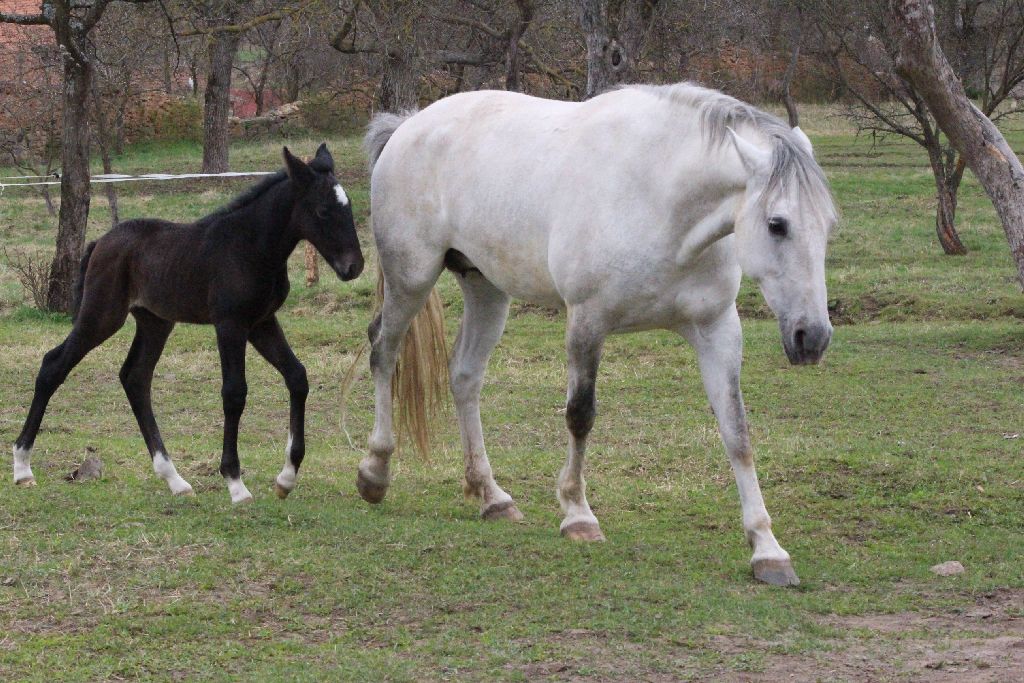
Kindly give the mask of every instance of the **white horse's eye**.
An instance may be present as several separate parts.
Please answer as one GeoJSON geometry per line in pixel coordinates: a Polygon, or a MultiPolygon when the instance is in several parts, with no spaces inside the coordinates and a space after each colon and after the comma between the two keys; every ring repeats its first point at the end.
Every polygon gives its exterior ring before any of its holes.
{"type": "Polygon", "coordinates": [[[785,218],[779,217],[771,217],[768,222],[768,227],[769,231],[773,236],[780,237],[787,237],[789,225],[785,218]]]}

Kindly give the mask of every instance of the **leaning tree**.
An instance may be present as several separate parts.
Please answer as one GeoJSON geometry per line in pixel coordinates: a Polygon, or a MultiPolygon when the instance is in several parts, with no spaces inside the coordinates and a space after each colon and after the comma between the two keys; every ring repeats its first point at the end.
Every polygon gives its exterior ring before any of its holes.
{"type": "Polygon", "coordinates": [[[913,85],[930,108],[942,130],[985,189],[1001,219],[1018,274],[1019,283],[1024,287],[1024,167],[991,119],[969,99],[963,83],[944,54],[936,29],[934,9],[930,0],[888,0],[885,9],[887,21],[886,39],[893,48],[896,68],[901,76],[913,85]]]}
{"type": "Polygon", "coordinates": [[[151,0],[41,0],[38,14],[0,12],[0,22],[27,25],[49,26],[60,50],[63,73],[62,104],[63,129],[61,138],[62,150],[61,202],[55,254],[51,265],[46,304],[50,311],[71,311],[72,286],[83,251],[90,204],[89,150],[90,146],[89,103],[93,88],[96,66],[95,47],[90,35],[112,1],[140,4],[151,0]]]}
{"type": "MultiPolygon", "coordinates": [[[[941,246],[947,254],[966,254],[955,225],[959,189],[967,163],[962,149],[952,142],[925,91],[932,84],[927,80],[910,78],[907,71],[899,66],[899,56],[904,49],[904,36],[894,34],[894,15],[885,1],[822,0],[808,4],[821,34],[819,51],[846,91],[858,102],[848,113],[862,131],[903,136],[922,146],[927,152],[936,187],[936,232],[941,246]]],[[[1020,0],[952,0],[943,3],[938,16],[929,8],[935,50],[943,51],[943,46],[953,58],[945,61],[954,77],[977,101],[981,114],[996,121],[1014,110],[1004,106],[1024,80],[1024,3],[1020,0]]]]}

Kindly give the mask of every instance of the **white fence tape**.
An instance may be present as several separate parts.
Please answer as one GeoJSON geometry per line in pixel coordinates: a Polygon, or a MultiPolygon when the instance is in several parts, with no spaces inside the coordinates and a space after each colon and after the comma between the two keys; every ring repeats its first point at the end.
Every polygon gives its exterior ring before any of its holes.
{"type": "MultiPolygon", "coordinates": [[[[156,173],[136,175],[112,174],[103,174],[91,176],[90,183],[114,183],[136,181],[157,181],[217,177],[242,177],[270,175],[276,172],[266,171],[252,171],[249,172],[197,173],[175,174],[156,173]]],[[[55,185],[61,184],[60,180],[11,183],[0,183],[0,190],[10,187],[17,187],[55,185]]]]}

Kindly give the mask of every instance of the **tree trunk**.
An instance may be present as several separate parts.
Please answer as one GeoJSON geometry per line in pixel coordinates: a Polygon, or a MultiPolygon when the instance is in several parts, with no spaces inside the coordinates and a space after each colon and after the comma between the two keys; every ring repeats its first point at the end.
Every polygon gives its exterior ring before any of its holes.
{"type": "Polygon", "coordinates": [[[406,54],[390,53],[384,55],[384,69],[378,99],[378,106],[380,111],[397,112],[416,108],[419,104],[418,93],[418,77],[406,54]]]}
{"type": "MultiPolygon", "coordinates": [[[[104,174],[113,174],[111,151],[112,141],[110,128],[104,108],[101,104],[101,97],[94,86],[92,97],[93,112],[96,125],[96,139],[100,152],[104,174]]],[[[119,223],[119,215],[117,195],[114,183],[105,183],[104,189],[110,212],[112,228],[119,223]]],[[[105,106],[109,107],[111,103],[107,102],[105,106]]]]}
{"type": "Polygon", "coordinates": [[[508,42],[506,54],[506,74],[505,85],[507,91],[521,91],[520,77],[522,68],[522,60],[520,54],[519,43],[529,26],[533,18],[534,10],[533,0],[516,0],[518,16],[508,34],[508,42]]]}
{"type": "Polygon", "coordinates": [[[613,74],[613,62],[616,68],[622,64],[622,56],[616,41],[612,38],[603,0],[582,0],[580,7],[580,23],[586,44],[587,80],[584,98],[588,99],[606,90],[618,82],[613,74]]]}
{"type": "Polygon", "coordinates": [[[800,5],[795,5],[792,15],[793,27],[790,34],[791,50],[790,59],[782,78],[782,100],[787,112],[789,125],[796,128],[799,124],[799,113],[791,93],[791,86],[798,64],[803,32],[803,20],[800,5]]]}
{"type": "Polygon", "coordinates": [[[305,268],[305,281],[308,288],[319,282],[318,263],[318,259],[316,251],[312,244],[307,242],[305,246],[304,254],[305,268]]]}
{"type": "Polygon", "coordinates": [[[928,105],[940,127],[982,184],[1001,218],[1011,253],[1016,265],[1019,283],[1024,287],[1024,168],[997,128],[967,97],[962,84],[953,72],[938,43],[934,20],[934,10],[929,0],[888,0],[887,12],[898,72],[914,86],[928,105]]]}
{"type": "Polygon", "coordinates": [[[51,264],[46,303],[47,310],[71,312],[72,287],[83,252],[90,205],[89,145],[90,139],[88,102],[93,76],[93,64],[77,62],[69,53],[64,54],[63,118],[61,199],[55,255],[51,264]]]}
{"type": "Polygon", "coordinates": [[[606,0],[580,0],[580,25],[583,32],[587,50],[587,85],[584,98],[588,99],[618,84],[631,81],[635,76],[635,70],[658,0],[622,0],[616,3],[606,0]],[[613,8],[618,10],[617,18],[610,15],[613,8]]]}
{"type": "Polygon", "coordinates": [[[936,226],[937,234],[940,244],[947,255],[965,255],[968,251],[961,241],[955,227],[955,218],[957,206],[958,184],[952,185],[936,177],[937,189],[937,203],[936,226]]]}
{"type": "Polygon", "coordinates": [[[954,170],[950,172],[949,166],[943,158],[943,150],[940,144],[937,130],[934,135],[928,137],[929,145],[927,149],[937,191],[936,200],[936,231],[939,242],[946,255],[965,255],[968,251],[960,239],[955,224],[959,185],[962,178],[962,166],[958,173],[954,170]]]}
{"type": "Polygon", "coordinates": [[[204,108],[203,173],[217,173],[229,171],[229,119],[231,108],[230,93],[232,70],[241,35],[240,33],[219,32],[212,34],[208,48],[208,74],[204,97],[204,108]]]}

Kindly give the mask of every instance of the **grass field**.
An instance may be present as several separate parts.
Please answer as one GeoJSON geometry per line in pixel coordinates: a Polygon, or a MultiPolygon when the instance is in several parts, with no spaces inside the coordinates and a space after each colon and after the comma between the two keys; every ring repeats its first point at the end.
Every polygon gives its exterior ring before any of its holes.
{"type": "MultiPolygon", "coordinates": [[[[560,316],[516,304],[484,388],[483,419],[496,476],[527,516],[523,525],[485,524],[461,494],[462,465],[453,419],[442,432],[442,447],[430,463],[399,457],[387,501],[371,509],[355,494],[355,469],[372,422],[372,391],[364,371],[352,394],[347,437],[339,418],[341,379],[361,344],[372,304],[373,269],[351,284],[328,278],[310,290],[301,281],[301,253],[292,258],[293,289],[281,322],[310,375],[306,460],[296,492],[282,503],[268,490],[283,460],[288,398],[279,377],[250,351],[248,405],[239,442],[254,505],[233,510],[217,469],[221,436],[219,370],[212,328],[178,326],[157,369],[153,399],[166,443],[197,498],[175,499],[155,477],[116,375],[132,337],[132,323],[85,360],[52,402],[32,460],[39,487],[16,490],[5,468],[0,509],[0,680],[537,680],[1018,680],[1024,665],[1024,329],[1024,302],[995,213],[973,178],[963,188],[959,222],[968,257],[944,257],[933,234],[933,184],[922,151],[899,141],[876,146],[815,111],[808,128],[844,213],[829,254],[828,283],[837,325],[833,345],[821,367],[790,367],[761,296],[748,281],[740,294],[746,341],[744,386],[762,484],[777,536],[792,555],[803,584],[789,591],[755,584],[750,576],[735,487],[689,347],[668,332],[614,337],[606,347],[599,383],[599,415],[588,459],[589,498],[609,540],[593,546],[560,540],[554,483],[565,449],[563,322],[560,316]],[[105,464],[100,481],[72,485],[61,479],[91,452],[105,464]],[[929,566],[956,559],[967,568],[960,576],[935,577],[929,566]]],[[[0,263],[0,442],[12,444],[24,418],[39,361],[69,331],[67,318],[33,312],[9,267],[0,263]]],[[[120,185],[121,216],[196,217],[223,203],[247,181],[120,185]]],[[[56,227],[40,198],[10,187],[0,197],[0,241],[27,254],[48,254],[56,227]]],[[[135,146],[116,164],[119,172],[192,170],[198,166],[198,147],[135,146]]],[[[357,139],[330,140],[367,247],[367,181],[357,139]]],[[[280,141],[236,144],[231,153],[234,169],[278,167],[280,141]]],[[[448,275],[441,283],[453,335],[461,304],[448,275]]],[[[90,238],[110,225],[103,197],[96,193],[90,238]]],[[[291,149],[309,155],[320,140],[292,139],[291,149]]],[[[1024,151],[1024,132],[1008,130],[1014,147],[1024,151]]]]}

